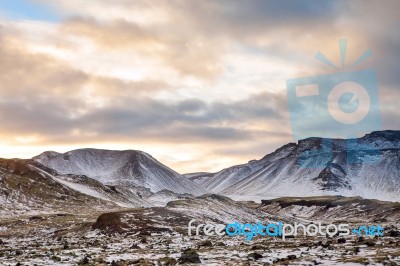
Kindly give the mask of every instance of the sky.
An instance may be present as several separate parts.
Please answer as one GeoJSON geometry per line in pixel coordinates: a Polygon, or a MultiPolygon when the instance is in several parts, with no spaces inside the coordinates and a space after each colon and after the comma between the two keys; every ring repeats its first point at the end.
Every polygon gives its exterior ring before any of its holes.
{"type": "Polygon", "coordinates": [[[291,130],[286,81],[293,78],[329,74],[337,72],[314,58],[318,50],[338,66],[342,64],[337,40],[347,39],[346,68],[369,48],[373,55],[354,70],[373,69],[377,74],[382,129],[400,129],[399,90],[400,34],[399,1],[311,1],[242,1],[220,0],[213,1],[175,0],[130,1],[126,0],[105,1],[51,0],[0,0],[0,158],[29,158],[47,150],[62,152],[87,147],[123,150],[132,149],[145,151],[180,173],[221,170],[226,167],[260,158],[287,143],[296,141],[291,130]]]}

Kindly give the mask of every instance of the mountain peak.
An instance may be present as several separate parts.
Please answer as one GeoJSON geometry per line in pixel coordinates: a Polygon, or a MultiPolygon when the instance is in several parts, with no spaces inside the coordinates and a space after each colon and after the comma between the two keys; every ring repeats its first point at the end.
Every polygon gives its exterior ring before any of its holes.
{"type": "Polygon", "coordinates": [[[365,135],[362,139],[370,139],[379,138],[383,138],[390,141],[400,141],[400,130],[386,130],[384,131],[374,131],[370,133],[365,135]]]}
{"type": "Polygon", "coordinates": [[[212,176],[199,183],[215,193],[219,193],[236,198],[254,198],[288,196],[316,196],[336,194],[347,196],[359,196],[384,200],[400,200],[400,194],[399,163],[398,158],[400,150],[400,131],[388,130],[373,132],[357,139],[333,139],[314,137],[299,140],[298,144],[290,143],[265,156],[261,159],[247,164],[233,166],[216,173],[212,176]]]}
{"type": "Polygon", "coordinates": [[[158,161],[148,154],[144,152],[136,150],[109,150],[101,149],[85,148],[69,151],[64,153],[46,152],[32,158],[34,161],[54,170],[61,175],[84,175],[97,180],[104,184],[110,185],[137,186],[142,186],[148,188],[154,192],[167,189],[177,193],[190,193],[196,195],[206,192],[201,187],[190,180],[184,177],[158,161]]]}

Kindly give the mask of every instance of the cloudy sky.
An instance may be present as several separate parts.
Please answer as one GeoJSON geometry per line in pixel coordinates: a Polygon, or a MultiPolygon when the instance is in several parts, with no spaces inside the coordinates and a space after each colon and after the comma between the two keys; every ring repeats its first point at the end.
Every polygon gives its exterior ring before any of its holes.
{"type": "Polygon", "coordinates": [[[399,1],[245,1],[138,0],[92,1],[70,0],[0,0],[0,157],[13,157],[28,158],[46,150],[65,151],[82,147],[143,150],[179,172],[216,171],[228,166],[261,157],[288,142],[294,141],[291,131],[286,90],[286,79],[332,73],[336,71],[314,59],[316,52],[321,51],[334,63],[340,65],[338,40],[344,38],[348,40],[346,63],[354,62],[365,50],[370,49],[374,54],[359,67],[373,69],[377,72],[383,129],[400,129],[399,101],[400,97],[400,36],[399,1]]]}

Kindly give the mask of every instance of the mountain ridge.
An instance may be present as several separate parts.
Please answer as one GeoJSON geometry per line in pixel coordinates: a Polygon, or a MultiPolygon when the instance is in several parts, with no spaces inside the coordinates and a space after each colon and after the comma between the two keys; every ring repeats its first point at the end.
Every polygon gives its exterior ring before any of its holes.
{"type": "Polygon", "coordinates": [[[79,202],[87,201],[101,208],[101,205],[112,207],[142,207],[163,206],[170,201],[211,193],[223,195],[239,200],[263,200],[280,197],[299,197],[333,195],[360,196],[364,198],[394,201],[400,201],[400,131],[389,130],[370,133],[358,139],[325,139],[312,137],[293,143],[286,144],[258,160],[251,160],[244,164],[231,166],[215,173],[200,172],[182,175],[161,163],[145,152],[134,150],[126,150],[118,151],[88,148],[74,150],[63,153],[52,151],[46,151],[30,159],[0,159],[0,200],[8,211],[17,205],[21,210],[37,209],[42,203],[49,210],[63,204],[79,207],[79,202]],[[45,191],[44,195],[35,195],[41,191],[45,191]],[[19,181],[25,180],[25,185],[19,181]],[[38,181],[36,189],[34,183],[38,181]]]}
{"type": "Polygon", "coordinates": [[[106,185],[135,186],[133,187],[142,186],[148,188],[153,192],[157,192],[166,189],[178,193],[189,193],[195,195],[199,195],[205,191],[202,187],[189,180],[170,168],[164,165],[148,154],[144,152],[136,150],[124,150],[120,151],[88,148],[69,151],[64,153],[46,152],[32,158],[34,161],[54,170],[59,174],[63,175],[67,174],[84,175],[99,181],[106,185]]]}
{"type": "Polygon", "coordinates": [[[214,193],[218,193],[246,200],[246,196],[261,199],[267,197],[298,196],[314,196],[342,194],[348,196],[359,196],[384,200],[400,201],[400,131],[392,130],[370,132],[361,138],[353,139],[335,139],[312,137],[301,140],[296,143],[289,143],[264,156],[258,160],[252,160],[247,163],[229,167],[208,176],[198,182],[214,193]]]}

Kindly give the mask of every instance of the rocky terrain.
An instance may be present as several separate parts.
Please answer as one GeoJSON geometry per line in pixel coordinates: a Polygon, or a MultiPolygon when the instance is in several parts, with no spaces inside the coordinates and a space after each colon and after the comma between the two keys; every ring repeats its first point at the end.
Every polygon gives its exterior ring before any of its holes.
{"type": "MultiPolygon", "coordinates": [[[[4,165],[18,165],[17,169],[6,167],[0,168],[0,180],[10,179],[9,172],[15,181],[21,173],[25,177],[41,175],[40,179],[45,183],[61,185],[64,190],[75,190],[71,193],[79,193],[98,201],[108,201],[108,205],[117,205],[123,207],[140,207],[163,206],[172,199],[201,195],[207,193],[217,193],[241,200],[257,200],[289,196],[299,197],[328,195],[359,196],[363,198],[396,201],[400,201],[400,132],[387,130],[368,134],[361,138],[348,140],[312,138],[301,140],[297,143],[290,143],[265,156],[259,160],[252,160],[245,164],[233,166],[214,173],[195,173],[182,175],[162,164],[147,153],[133,150],[117,151],[93,149],[80,149],[63,153],[45,152],[29,160],[3,160],[4,165]],[[29,169],[21,172],[18,167],[29,169]]],[[[21,186],[6,187],[0,183],[0,201],[4,201],[7,196],[3,193],[22,194],[28,192],[21,186]]],[[[26,203],[20,205],[26,208],[26,203]]]]}
{"type": "Polygon", "coordinates": [[[143,186],[126,186],[119,184],[110,185],[102,183],[94,179],[84,175],[66,174],[61,174],[33,160],[11,159],[0,159],[0,213],[8,216],[13,215],[38,213],[73,212],[83,209],[104,210],[123,208],[140,207],[163,206],[169,201],[177,199],[194,197],[191,193],[180,194],[164,189],[154,192],[143,186]]]}
{"type": "Polygon", "coordinates": [[[288,144],[261,159],[224,169],[216,173],[194,173],[182,175],[162,164],[148,154],[135,150],[119,151],[81,149],[65,153],[45,152],[31,159],[0,159],[0,265],[170,265],[181,264],[236,265],[400,265],[400,200],[400,134],[397,130],[370,133],[363,138],[352,140],[331,140],[312,138],[288,144]],[[208,223],[217,224],[271,222],[314,224],[348,223],[352,229],[362,225],[381,225],[385,235],[372,237],[353,234],[345,237],[328,235],[311,237],[299,236],[286,238],[258,236],[249,241],[243,236],[224,236],[188,235],[188,222],[194,219],[194,225],[208,223]]]}
{"type": "Polygon", "coordinates": [[[195,198],[170,202],[166,207],[159,207],[132,209],[103,213],[98,212],[45,214],[29,216],[25,215],[2,220],[0,224],[0,265],[164,265],[187,264],[222,265],[371,265],[400,265],[400,228],[397,222],[400,213],[398,204],[374,201],[364,201],[358,198],[342,198],[338,199],[334,197],[267,200],[260,204],[252,202],[237,202],[225,197],[211,194],[195,198]],[[197,223],[211,222],[224,223],[236,220],[241,222],[266,221],[302,222],[306,224],[308,220],[327,217],[332,221],[338,222],[348,217],[334,214],[339,206],[345,207],[354,206],[351,216],[355,218],[350,223],[354,226],[362,224],[379,222],[385,229],[383,237],[366,237],[354,235],[345,237],[333,236],[323,236],[311,237],[299,236],[283,240],[278,237],[256,237],[250,241],[245,240],[243,236],[222,236],[188,235],[187,226],[189,220],[195,219],[197,223]],[[301,217],[295,217],[291,214],[295,208],[321,206],[328,201],[333,203],[329,207],[307,212],[303,210],[301,217]],[[361,216],[368,209],[376,212],[376,203],[380,206],[381,211],[386,213],[386,217],[380,218],[380,214],[361,216]]]}
{"type": "Polygon", "coordinates": [[[298,197],[328,195],[359,196],[366,198],[393,201],[400,201],[400,131],[388,131],[373,132],[358,139],[334,139],[312,138],[301,140],[297,143],[290,143],[265,156],[259,160],[252,160],[245,164],[230,167],[213,174],[191,174],[190,178],[210,191],[240,199],[250,198],[259,200],[267,198],[290,196],[298,197]]]}

